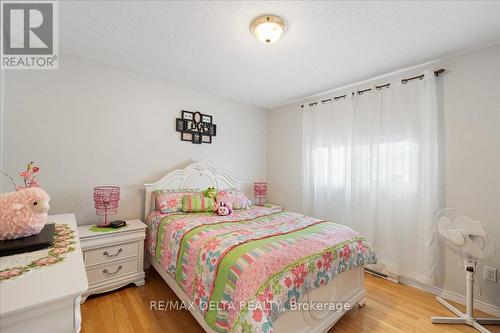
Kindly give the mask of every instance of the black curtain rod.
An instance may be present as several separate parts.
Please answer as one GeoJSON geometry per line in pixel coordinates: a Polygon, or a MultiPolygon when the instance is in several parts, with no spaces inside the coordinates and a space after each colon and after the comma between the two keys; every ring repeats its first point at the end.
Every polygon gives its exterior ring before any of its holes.
{"type": "MultiPolygon", "coordinates": [[[[417,76],[402,79],[401,82],[403,84],[407,84],[409,81],[417,79],[422,80],[426,74],[422,74],[417,76]]],[[[387,82],[387,84],[381,85],[374,87],[378,90],[381,90],[383,88],[389,88],[391,84],[387,82]]],[[[442,68],[434,71],[434,76],[438,76],[446,71],[442,68]]],[[[357,95],[362,95],[364,93],[372,90],[371,88],[367,88],[367,89],[357,91],[357,95]]],[[[333,97],[333,101],[336,101],[340,99],[344,98],[348,95],[346,94],[342,95],[333,97]]],[[[319,101],[323,104],[332,101],[332,97],[328,99],[323,100],[319,101]]],[[[314,105],[318,104],[318,102],[313,102],[308,104],[310,107],[314,105]]],[[[300,105],[303,109],[304,105],[304,104],[300,105]]],[[[355,95],[355,92],[352,92],[352,95],[355,95]]]]}

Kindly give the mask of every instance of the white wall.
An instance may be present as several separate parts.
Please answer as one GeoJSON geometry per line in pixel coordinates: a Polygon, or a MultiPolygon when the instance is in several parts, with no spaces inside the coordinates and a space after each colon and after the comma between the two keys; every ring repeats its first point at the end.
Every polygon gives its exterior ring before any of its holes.
{"type": "MultiPolygon", "coordinates": [[[[9,71],[5,72],[5,103],[2,148],[4,169],[14,176],[23,169],[28,161],[33,160],[41,167],[39,181],[51,196],[51,214],[74,212],[80,225],[98,221],[93,208],[92,190],[95,185],[116,184],[120,186],[122,196],[118,218],[136,218],[141,216],[143,204],[143,184],[157,180],[172,169],[182,167],[198,159],[203,159],[219,168],[227,170],[238,179],[249,184],[255,180],[266,178],[267,111],[215,96],[174,86],[127,71],[62,53],[59,70],[9,71]],[[180,109],[195,110],[212,115],[217,127],[217,134],[212,144],[197,145],[180,141],[180,134],[175,131],[175,118],[180,116],[180,109]]],[[[3,180],[3,190],[11,190],[10,182],[3,180]]]]}
{"type": "MultiPolygon", "coordinates": [[[[430,66],[434,68],[445,68],[446,72],[440,79],[441,110],[443,114],[445,175],[445,202],[447,207],[453,207],[464,213],[479,218],[492,232],[492,239],[497,247],[496,257],[484,264],[500,269],[500,44],[487,48],[445,59],[430,66]]],[[[301,211],[301,111],[300,104],[306,100],[271,110],[269,114],[268,157],[268,178],[270,186],[270,201],[283,204],[290,210],[301,211]]],[[[456,256],[448,251],[446,255],[445,265],[446,279],[439,287],[464,295],[465,291],[463,270],[459,268],[456,256]]],[[[480,282],[484,292],[483,296],[476,295],[478,299],[500,307],[500,284],[482,280],[483,270],[480,264],[479,271],[480,282]]],[[[317,100],[327,96],[331,98],[331,93],[310,100],[317,100]]],[[[385,83],[390,77],[378,80],[385,83]]],[[[367,82],[366,86],[370,87],[371,83],[367,82]]],[[[336,92],[335,96],[343,93],[336,92]]]]}

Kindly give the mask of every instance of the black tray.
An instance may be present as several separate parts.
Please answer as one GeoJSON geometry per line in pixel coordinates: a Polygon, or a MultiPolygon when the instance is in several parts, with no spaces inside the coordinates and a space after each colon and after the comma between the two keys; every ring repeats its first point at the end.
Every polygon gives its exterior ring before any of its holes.
{"type": "Polygon", "coordinates": [[[50,247],[53,243],[55,228],[55,224],[51,223],[52,224],[46,224],[39,234],[30,236],[28,237],[11,240],[6,240],[0,241],[0,257],[5,256],[22,253],[34,251],[50,247]]]}

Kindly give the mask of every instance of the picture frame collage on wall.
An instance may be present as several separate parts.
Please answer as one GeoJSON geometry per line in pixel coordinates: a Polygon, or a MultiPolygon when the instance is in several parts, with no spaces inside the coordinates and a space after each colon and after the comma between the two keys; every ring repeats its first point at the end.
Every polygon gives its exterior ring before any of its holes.
{"type": "Polygon", "coordinates": [[[181,118],[176,118],[176,131],[181,132],[181,141],[188,141],[194,144],[212,143],[212,137],[216,136],[216,132],[217,126],[212,122],[213,120],[212,116],[210,115],[203,114],[197,111],[191,111],[181,110],[181,118]]]}

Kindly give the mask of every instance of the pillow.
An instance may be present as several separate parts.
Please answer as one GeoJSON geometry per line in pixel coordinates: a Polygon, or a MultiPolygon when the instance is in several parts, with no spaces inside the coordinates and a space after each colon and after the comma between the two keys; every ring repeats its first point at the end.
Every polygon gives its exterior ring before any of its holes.
{"type": "Polygon", "coordinates": [[[251,202],[245,194],[237,190],[220,190],[217,195],[217,201],[229,202],[234,210],[239,209],[248,209],[251,204],[251,202]]]}
{"type": "Polygon", "coordinates": [[[182,197],[182,212],[204,212],[213,211],[215,208],[215,203],[213,199],[205,196],[201,193],[195,194],[187,194],[182,197]]]}
{"type": "Polygon", "coordinates": [[[182,207],[182,197],[187,194],[199,193],[199,189],[178,189],[176,190],[157,190],[153,192],[155,199],[155,210],[159,211],[164,214],[169,213],[177,212],[181,211],[182,207]]]}

